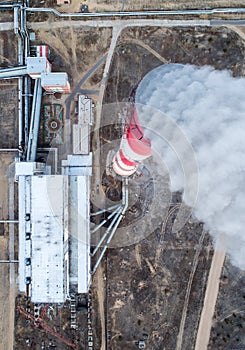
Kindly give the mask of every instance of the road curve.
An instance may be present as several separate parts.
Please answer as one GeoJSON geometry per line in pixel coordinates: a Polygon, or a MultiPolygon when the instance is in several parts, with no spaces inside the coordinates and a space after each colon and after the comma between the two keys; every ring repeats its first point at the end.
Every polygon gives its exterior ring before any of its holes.
{"type": "Polygon", "coordinates": [[[105,54],[90,68],[82,78],[78,84],[68,97],[65,102],[66,104],[66,119],[69,119],[70,117],[70,108],[71,102],[76,94],[80,92],[81,87],[86,80],[90,77],[101,64],[106,60],[107,54],[105,54]]]}

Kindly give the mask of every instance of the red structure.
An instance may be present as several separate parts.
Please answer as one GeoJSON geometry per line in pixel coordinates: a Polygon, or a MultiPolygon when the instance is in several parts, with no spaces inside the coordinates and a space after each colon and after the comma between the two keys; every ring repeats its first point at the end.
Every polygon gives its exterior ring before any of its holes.
{"type": "Polygon", "coordinates": [[[36,56],[39,57],[46,57],[48,60],[50,53],[50,51],[48,46],[46,45],[37,45],[36,48],[36,56]]]}
{"type": "Polygon", "coordinates": [[[121,141],[120,148],[115,155],[113,159],[112,165],[115,173],[121,176],[129,176],[135,173],[141,161],[142,161],[152,155],[151,148],[151,141],[144,137],[144,130],[141,126],[139,122],[136,109],[134,109],[133,115],[129,122],[125,126],[123,136],[121,141]]]}
{"type": "Polygon", "coordinates": [[[39,318],[39,319],[36,320],[35,317],[21,307],[19,306],[17,306],[17,310],[27,318],[31,320],[36,328],[41,327],[48,333],[52,335],[57,338],[68,346],[74,349],[76,349],[76,345],[69,340],[65,338],[65,337],[61,335],[53,329],[43,322],[43,320],[39,318]]]}

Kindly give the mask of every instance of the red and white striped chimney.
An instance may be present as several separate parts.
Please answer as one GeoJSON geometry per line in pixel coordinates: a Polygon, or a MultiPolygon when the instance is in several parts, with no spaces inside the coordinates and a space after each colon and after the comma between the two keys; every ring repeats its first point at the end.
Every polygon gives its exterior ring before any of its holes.
{"type": "Polygon", "coordinates": [[[129,123],[125,125],[123,136],[120,145],[119,149],[115,155],[112,162],[112,166],[115,173],[121,176],[129,176],[135,173],[141,161],[142,161],[152,155],[151,148],[151,141],[144,137],[144,131],[139,122],[136,109],[134,109],[133,115],[129,123]]]}

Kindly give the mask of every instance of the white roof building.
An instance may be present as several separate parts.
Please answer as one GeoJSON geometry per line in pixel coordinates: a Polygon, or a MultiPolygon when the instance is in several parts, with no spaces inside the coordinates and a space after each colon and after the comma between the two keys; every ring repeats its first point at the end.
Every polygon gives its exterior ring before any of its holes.
{"type": "Polygon", "coordinates": [[[73,126],[73,153],[79,155],[87,155],[89,154],[90,146],[90,126],[92,125],[93,121],[93,104],[91,99],[84,95],[79,95],[78,98],[78,124],[74,125],[73,126]]]}
{"type": "Polygon", "coordinates": [[[73,293],[87,293],[90,285],[90,198],[90,180],[92,161],[92,154],[85,159],[80,156],[80,164],[78,158],[74,163],[69,156],[62,175],[39,175],[42,168],[36,163],[16,162],[16,174],[19,184],[19,286],[20,291],[26,292],[28,284],[32,303],[61,303],[65,301],[67,296],[73,293]],[[74,165],[72,172],[68,169],[74,165]]]}
{"type": "Polygon", "coordinates": [[[68,79],[67,73],[61,72],[54,72],[50,73],[43,73],[41,76],[41,84],[43,88],[47,91],[54,92],[64,92],[69,93],[70,91],[70,85],[68,79]]]}
{"type": "Polygon", "coordinates": [[[32,176],[31,181],[31,221],[32,225],[31,234],[31,240],[32,244],[31,251],[31,296],[33,301],[40,303],[44,301],[52,303],[55,302],[64,302],[68,291],[66,287],[67,282],[66,277],[67,272],[64,265],[64,258],[66,253],[65,248],[65,233],[68,229],[67,224],[67,209],[68,203],[67,192],[68,180],[67,176],[50,175],[48,176],[32,176]]]}
{"type": "Polygon", "coordinates": [[[93,103],[91,99],[84,95],[79,95],[78,98],[78,124],[88,124],[92,125],[93,121],[93,112],[92,107],[93,109],[93,103]]]}
{"type": "Polygon", "coordinates": [[[42,73],[49,73],[51,70],[51,65],[47,59],[46,57],[27,57],[27,72],[30,76],[31,78],[35,79],[40,78],[42,73]]]}

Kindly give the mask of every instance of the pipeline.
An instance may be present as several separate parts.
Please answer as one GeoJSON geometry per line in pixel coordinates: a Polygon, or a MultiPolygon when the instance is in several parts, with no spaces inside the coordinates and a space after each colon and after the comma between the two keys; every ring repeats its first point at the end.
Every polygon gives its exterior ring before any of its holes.
{"type": "Polygon", "coordinates": [[[101,246],[101,245],[105,239],[106,237],[110,232],[113,226],[118,219],[123,209],[121,206],[118,211],[117,209],[116,213],[115,211],[116,214],[111,223],[101,238],[99,242],[95,248],[93,252],[93,253],[90,254],[91,257],[93,257],[101,246]]]}
{"type": "Polygon", "coordinates": [[[118,208],[109,215],[107,219],[105,219],[91,231],[91,233],[95,233],[97,231],[109,220],[115,215],[116,215],[121,208],[121,206],[118,207],[120,208],[118,208]]]}
{"type": "Polygon", "coordinates": [[[110,234],[95,264],[93,270],[89,272],[93,275],[96,271],[114,235],[120,223],[123,218],[126,211],[128,207],[128,178],[124,178],[123,180],[122,193],[122,206],[110,225],[102,237],[100,241],[91,255],[94,256],[95,254],[98,250],[102,243],[105,239],[108,234],[110,233],[110,234]]]}
{"type": "Polygon", "coordinates": [[[118,207],[122,205],[119,204],[115,204],[117,205],[114,205],[108,208],[100,210],[96,212],[90,214],[90,216],[95,216],[111,210],[114,209],[118,208],[118,207]]]}
{"type": "Polygon", "coordinates": [[[47,12],[52,13],[58,17],[69,18],[82,17],[86,18],[93,17],[120,17],[145,16],[149,17],[150,16],[161,16],[184,15],[207,15],[227,13],[245,13],[245,8],[219,8],[199,10],[198,9],[180,10],[170,10],[148,11],[122,12],[117,12],[95,13],[61,13],[55,9],[51,8],[35,8],[27,7],[24,9],[28,12],[47,12]]]}
{"type": "Polygon", "coordinates": [[[35,83],[33,99],[32,106],[31,121],[29,135],[28,143],[26,160],[29,161],[34,162],[36,159],[37,146],[38,138],[38,132],[40,120],[41,106],[42,98],[42,94],[41,79],[36,79],[35,83]]]}

